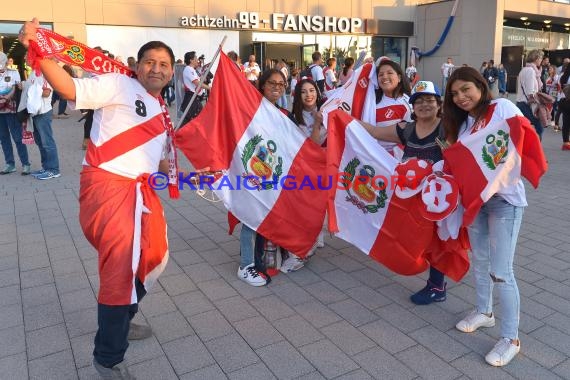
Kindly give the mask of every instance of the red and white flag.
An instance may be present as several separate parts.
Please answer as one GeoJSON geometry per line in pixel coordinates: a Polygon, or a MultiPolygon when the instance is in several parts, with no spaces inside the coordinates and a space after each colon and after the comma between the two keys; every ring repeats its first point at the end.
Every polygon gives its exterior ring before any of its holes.
{"type": "Polygon", "coordinates": [[[264,98],[245,78],[238,67],[222,52],[209,100],[200,115],[175,133],[177,146],[196,168],[209,167],[214,170],[221,170],[225,174],[213,183],[212,187],[230,212],[242,222],[275,243],[303,257],[314,244],[322,227],[326,206],[326,192],[323,177],[326,158],[322,148],[304,136],[298,128],[285,114],[264,98]]]}
{"type": "Polygon", "coordinates": [[[343,110],[357,119],[376,125],[376,106],[375,89],[377,86],[377,78],[374,64],[370,63],[364,65],[355,71],[350,79],[341,87],[330,93],[328,99],[321,108],[326,127],[327,117],[328,113],[338,109],[343,110]]]}
{"type": "Polygon", "coordinates": [[[543,150],[538,136],[533,128],[517,107],[505,99],[498,99],[491,102],[485,118],[485,127],[463,138],[444,151],[444,159],[446,163],[446,170],[452,174],[459,185],[462,203],[465,209],[462,225],[467,226],[472,223],[482,205],[491,198],[494,194],[499,193],[508,186],[516,184],[523,175],[536,189],[539,184],[540,178],[547,170],[547,165],[543,150]]]}
{"type": "Polygon", "coordinates": [[[393,178],[398,161],[377,143],[359,123],[346,113],[339,111],[332,111],[329,117],[327,156],[327,174],[340,173],[339,186],[329,190],[328,212],[329,218],[329,230],[341,238],[353,244],[366,254],[396,273],[404,275],[411,275],[423,272],[429,267],[424,254],[434,235],[435,223],[422,217],[419,211],[418,194],[407,199],[402,199],[394,195],[394,187],[397,181],[393,178]]]}

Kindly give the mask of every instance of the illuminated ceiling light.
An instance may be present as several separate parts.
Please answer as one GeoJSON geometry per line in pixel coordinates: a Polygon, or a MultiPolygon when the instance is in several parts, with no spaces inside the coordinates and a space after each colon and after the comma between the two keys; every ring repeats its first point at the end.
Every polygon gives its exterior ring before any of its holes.
{"type": "Polygon", "coordinates": [[[546,25],[546,28],[551,28],[551,25],[546,25]]]}
{"type": "Polygon", "coordinates": [[[570,27],[570,23],[564,23],[564,26],[569,27],[570,27]]]}
{"type": "Polygon", "coordinates": [[[528,22],[525,22],[523,24],[526,26],[528,26],[532,23],[528,22]]]}
{"type": "Polygon", "coordinates": [[[551,20],[544,20],[545,25],[546,24],[550,24],[551,22],[551,20]]]}
{"type": "Polygon", "coordinates": [[[570,31],[570,27],[565,27],[566,32],[567,31],[570,31]]]}
{"type": "Polygon", "coordinates": [[[519,18],[523,21],[529,20],[528,19],[528,17],[524,16],[523,16],[519,18]]]}

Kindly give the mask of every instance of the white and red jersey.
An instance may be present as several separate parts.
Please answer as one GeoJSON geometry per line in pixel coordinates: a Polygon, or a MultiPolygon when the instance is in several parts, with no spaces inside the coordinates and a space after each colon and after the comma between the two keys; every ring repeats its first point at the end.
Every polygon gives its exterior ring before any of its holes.
{"type": "Polygon", "coordinates": [[[330,91],[336,89],[335,84],[337,81],[335,73],[331,68],[327,66],[327,67],[323,69],[323,72],[325,80],[325,91],[330,91]]]}
{"type": "MultiPolygon", "coordinates": [[[[186,66],[183,71],[183,82],[185,90],[186,91],[196,92],[197,86],[197,84],[193,82],[197,80],[198,80],[199,82],[200,78],[195,68],[191,66],[186,66]]],[[[201,91],[198,91],[199,95],[201,91]]]]}
{"type": "Polygon", "coordinates": [[[71,104],[77,109],[94,109],[93,125],[91,130],[89,146],[83,164],[103,169],[109,172],[133,179],[144,173],[153,173],[157,171],[160,160],[165,158],[167,136],[164,117],[160,104],[157,98],[149,94],[137,80],[121,74],[112,73],[100,75],[89,79],[74,79],[76,91],[76,102],[71,104]]]}
{"type": "MultiPolygon", "coordinates": [[[[379,103],[376,104],[376,127],[385,127],[396,124],[403,121],[408,122],[412,121],[411,117],[412,111],[409,101],[409,96],[405,94],[397,98],[392,98],[384,95],[379,103]]],[[[391,142],[379,141],[380,145],[384,147],[387,151],[391,153],[397,144],[391,142]]]]}
{"type": "MultiPolygon", "coordinates": [[[[510,101],[504,98],[499,98],[491,101],[484,119],[480,122],[485,124],[479,126],[479,128],[484,128],[488,125],[492,125],[498,123],[502,123],[511,118],[517,116],[522,116],[521,110],[510,101]]],[[[509,203],[515,206],[524,207],[528,205],[526,198],[525,186],[521,178],[514,184],[505,186],[496,193],[501,196],[509,203]]],[[[458,137],[458,141],[462,141],[469,136],[474,133],[474,129],[477,131],[474,117],[468,116],[466,120],[460,127],[458,137]]]]}

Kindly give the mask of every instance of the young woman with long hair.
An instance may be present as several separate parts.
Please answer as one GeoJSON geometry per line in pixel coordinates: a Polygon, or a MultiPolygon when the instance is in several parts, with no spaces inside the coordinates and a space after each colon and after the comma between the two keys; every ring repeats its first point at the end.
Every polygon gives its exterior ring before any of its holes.
{"type": "MultiPolygon", "coordinates": [[[[462,332],[471,333],[481,327],[491,327],[495,325],[492,291],[497,288],[503,313],[499,341],[484,359],[493,366],[507,365],[520,350],[519,331],[520,298],[513,267],[516,244],[521,225],[524,208],[527,204],[524,186],[520,177],[517,182],[508,186],[495,194],[482,206],[474,221],[468,228],[468,232],[472,253],[472,266],[475,280],[476,298],[476,309],[456,324],[456,328],[462,332]]],[[[448,143],[454,143],[476,133],[487,126],[497,123],[505,123],[505,115],[523,116],[521,112],[512,102],[503,98],[493,99],[486,81],[478,71],[470,67],[462,67],[455,70],[450,77],[446,89],[443,108],[443,122],[448,143]]],[[[481,139],[488,138],[485,133],[478,133],[481,139]]]]}

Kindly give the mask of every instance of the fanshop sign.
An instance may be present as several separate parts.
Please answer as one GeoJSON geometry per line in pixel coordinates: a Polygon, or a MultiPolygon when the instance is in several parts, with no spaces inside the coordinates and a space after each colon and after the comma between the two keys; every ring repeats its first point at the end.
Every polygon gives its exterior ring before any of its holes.
{"type": "Polygon", "coordinates": [[[259,12],[239,12],[237,18],[230,18],[226,16],[218,17],[211,17],[202,15],[186,16],[181,17],[179,23],[181,27],[200,28],[223,29],[245,29],[281,31],[336,33],[354,33],[363,32],[363,19],[357,18],[302,15],[297,15],[278,13],[273,13],[266,17],[260,17],[259,12]]]}

